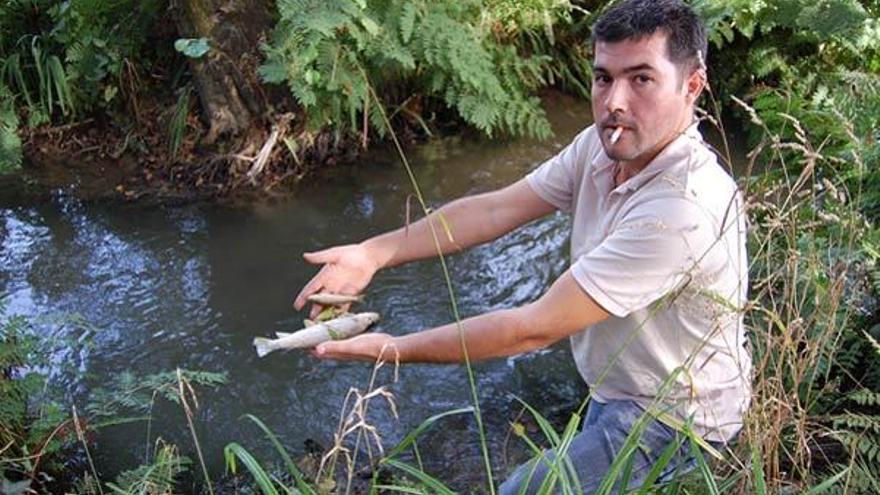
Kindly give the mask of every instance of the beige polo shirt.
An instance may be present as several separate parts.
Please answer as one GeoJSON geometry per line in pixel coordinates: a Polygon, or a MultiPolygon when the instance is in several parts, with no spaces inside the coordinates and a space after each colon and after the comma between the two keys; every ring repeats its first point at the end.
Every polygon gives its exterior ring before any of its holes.
{"type": "Polygon", "coordinates": [[[745,306],[747,285],[746,234],[741,197],[735,184],[705,144],[695,124],[666,147],[645,169],[615,188],[613,178],[616,164],[605,153],[594,125],[581,132],[569,146],[527,176],[527,182],[540,197],[572,216],[571,272],[576,281],[600,305],[613,316],[570,337],[578,369],[598,401],[625,399],[672,410],[679,420],[692,419],[695,429],[707,440],[726,441],[739,430],[749,401],[751,360],[746,345],[741,308],[745,306]]]}

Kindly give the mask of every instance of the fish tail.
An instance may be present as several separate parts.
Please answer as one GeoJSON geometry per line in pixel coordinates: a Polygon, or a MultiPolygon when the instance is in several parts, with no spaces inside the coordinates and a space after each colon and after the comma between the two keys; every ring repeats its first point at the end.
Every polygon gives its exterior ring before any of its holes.
{"type": "Polygon", "coordinates": [[[271,344],[272,340],[267,338],[261,337],[255,337],[253,340],[253,344],[259,357],[263,357],[267,354],[275,350],[271,344]]]}

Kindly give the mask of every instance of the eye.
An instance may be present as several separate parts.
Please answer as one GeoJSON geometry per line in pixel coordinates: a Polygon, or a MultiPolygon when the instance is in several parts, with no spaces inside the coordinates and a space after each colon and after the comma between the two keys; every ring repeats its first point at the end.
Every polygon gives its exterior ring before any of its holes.
{"type": "Polygon", "coordinates": [[[653,78],[645,74],[638,74],[634,76],[634,78],[635,82],[639,85],[646,85],[653,81],[653,78]]]}
{"type": "Polygon", "coordinates": [[[596,74],[594,77],[594,81],[596,85],[603,86],[611,83],[612,79],[611,77],[605,74],[596,74]]]}

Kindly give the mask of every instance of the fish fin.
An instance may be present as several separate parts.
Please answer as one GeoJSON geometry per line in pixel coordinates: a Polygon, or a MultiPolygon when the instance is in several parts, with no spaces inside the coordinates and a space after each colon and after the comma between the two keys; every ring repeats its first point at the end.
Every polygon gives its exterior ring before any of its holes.
{"type": "Polygon", "coordinates": [[[266,338],[262,337],[255,337],[253,340],[253,344],[259,357],[263,357],[274,350],[271,346],[271,339],[266,338]]]}
{"type": "Polygon", "coordinates": [[[276,337],[280,339],[280,338],[284,338],[289,336],[293,334],[285,332],[284,332],[275,332],[276,337]]]}

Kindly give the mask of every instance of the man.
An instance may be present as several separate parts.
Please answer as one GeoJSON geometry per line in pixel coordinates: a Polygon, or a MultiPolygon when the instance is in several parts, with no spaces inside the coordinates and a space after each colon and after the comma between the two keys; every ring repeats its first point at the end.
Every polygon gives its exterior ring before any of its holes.
{"type": "MultiPolygon", "coordinates": [[[[637,421],[649,412],[629,478],[630,486],[638,486],[670,443],[681,444],[666,471],[686,468],[690,458],[688,444],[676,429],[685,423],[704,439],[722,445],[739,431],[749,400],[750,359],[746,351],[741,311],[745,301],[747,271],[741,201],[736,186],[701,139],[694,120],[695,105],[705,85],[706,29],[692,10],[677,0],[627,0],[613,7],[594,25],[592,107],[595,124],[583,131],[568,147],[519,182],[500,190],[457,200],[409,227],[353,244],[305,254],[306,261],[324,266],[295,299],[295,308],[302,308],[308,295],[318,292],[359,294],[379,269],[437,255],[428,221],[442,234],[437,217],[442,213],[455,241],[438,235],[444,253],[486,242],[557,209],[572,214],[571,266],[541,298],[525,306],[475,316],[461,322],[468,358],[478,360],[532,351],[569,336],[579,372],[590,386],[592,398],[583,428],[566,453],[586,494],[596,489],[637,421]]],[[[383,353],[402,362],[462,362],[465,354],[457,325],[452,324],[398,337],[375,333],[318,346],[313,353],[319,358],[375,360],[383,353]]],[[[548,451],[542,459],[520,467],[502,486],[501,493],[515,493],[526,483],[531,494],[547,480],[555,454],[548,451]]]]}

